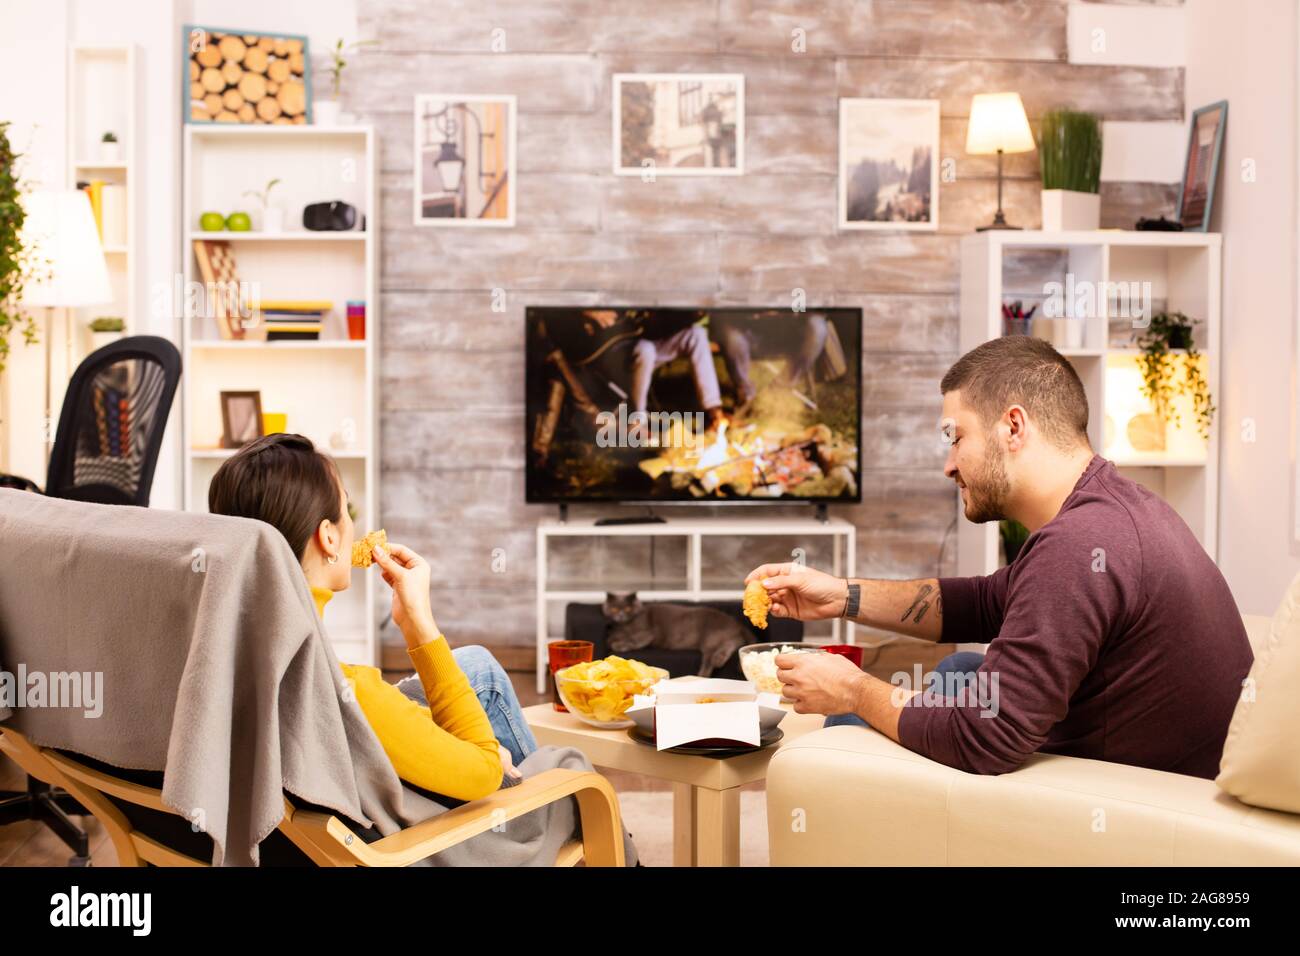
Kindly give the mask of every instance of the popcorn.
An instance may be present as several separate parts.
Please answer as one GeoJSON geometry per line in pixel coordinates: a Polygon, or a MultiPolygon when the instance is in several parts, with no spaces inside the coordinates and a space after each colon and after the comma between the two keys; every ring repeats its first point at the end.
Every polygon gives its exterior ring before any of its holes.
{"type": "Polygon", "coordinates": [[[815,653],[814,650],[783,645],[780,647],[767,650],[742,653],[740,662],[745,678],[755,685],[760,692],[781,694],[782,688],[774,658],[780,654],[815,653]]]}

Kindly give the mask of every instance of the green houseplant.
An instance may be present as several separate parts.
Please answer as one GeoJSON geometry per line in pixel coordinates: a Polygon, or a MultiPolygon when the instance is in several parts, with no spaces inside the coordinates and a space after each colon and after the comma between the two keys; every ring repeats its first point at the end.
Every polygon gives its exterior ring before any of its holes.
{"type": "Polygon", "coordinates": [[[114,131],[107,131],[102,134],[100,144],[100,161],[114,163],[122,161],[121,145],[114,131]]]}
{"type": "Polygon", "coordinates": [[[1153,411],[1159,421],[1180,424],[1180,416],[1172,401],[1179,395],[1190,396],[1198,430],[1203,438],[1207,438],[1216,408],[1204,377],[1198,351],[1194,344],[1194,321],[1181,312],[1159,312],[1152,317],[1148,327],[1135,334],[1137,346],[1142,350],[1137,360],[1143,380],[1142,394],[1151,401],[1153,411]],[[1178,352],[1185,353],[1180,363],[1175,356],[1178,352]],[[1182,365],[1183,375],[1178,375],[1178,365],[1182,365]]]}
{"type": "Polygon", "coordinates": [[[1042,218],[1044,231],[1098,229],[1100,216],[1100,176],[1102,153],[1102,133],[1099,119],[1092,114],[1061,109],[1045,113],[1040,121],[1039,150],[1042,179],[1042,218]]]}
{"type": "Polygon", "coordinates": [[[1017,521],[1010,519],[1002,519],[999,523],[999,533],[1003,546],[1006,562],[1009,564],[1015,561],[1029,536],[1029,531],[1024,525],[1017,521]]]}
{"type": "Polygon", "coordinates": [[[330,126],[338,124],[340,113],[340,99],[342,74],[347,65],[344,55],[366,46],[377,45],[377,40],[361,40],[348,44],[340,37],[331,51],[331,62],[330,67],[332,96],[330,100],[319,101],[315,104],[313,120],[316,125],[330,126]]]}
{"type": "Polygon", "coordinates": [[[33,316],[22,311],[18,304],[22,294],[24,283],[31,275],[30,253],[23,246],[22,230],[25,214],[20,201],[22,185],[17,169],[18,154],[13,151],[9,138],[9,122],[0,122],[0,372],[4,371],[10,348],[10,337],[16,331],[20,332],[26,344],[33,344],[38,340],[33,316]]]}
{"type": "Polygon", "coordinates": [[[88,325],[92,335],[93,346],[96,350],[121,338],[125,330],[125,322],[123,318],[114,316],[100,316],[92,320],[88,325]]]}
{"type": "Polygon", "coordinates": [[[246,191],[243,195],[255,197],[261,205],[262,221],[262,231],[270,233],[277,233],[283,230],[283,210],[278,208],[272,208],[269,204],[270,195],[273,188],[283,180],[274,177],[268,182],[262,191],[246,191]]]}

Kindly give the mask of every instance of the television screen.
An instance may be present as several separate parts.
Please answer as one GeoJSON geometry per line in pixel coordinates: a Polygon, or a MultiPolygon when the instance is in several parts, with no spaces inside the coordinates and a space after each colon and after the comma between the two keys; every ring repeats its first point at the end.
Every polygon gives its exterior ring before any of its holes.
{"type": "Polygon", "coordinates": [[[529,503],[614,502],[856,502],[860,500],[861,311],[857,309],[740,309],[533,307],[526,310],[526,495],[529,503]]]}

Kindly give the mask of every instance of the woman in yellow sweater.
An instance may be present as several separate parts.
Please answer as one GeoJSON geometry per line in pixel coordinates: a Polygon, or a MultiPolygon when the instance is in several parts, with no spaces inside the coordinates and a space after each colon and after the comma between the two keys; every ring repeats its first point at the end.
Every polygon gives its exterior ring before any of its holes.
{"type": "MultiPolygon", "coordinates": [[[[340,663],[359,704],[399,776],[415,786],[458,800],[476,800],[498,789],[504,776],[520,777],[514,766],[536,748],[507,675],[489,652],[479,646],[451,649],[433,619],[430,604],[430,568],[423,558],[399,544],[390,544],[387,552],[376,547],[374,555],[382,577],[392,590],[392,618],[404,637],[416,675],[400,688],[385,681],[377,667],[340,663]]],[[[349,587],[354,530],[346,491],[333,461],[300,435],[274,434],[251,442],[222,464],[209,486],[210,512],[265,520],[283,534],[300,562],[320,614],[334,594],[349,587]]]]}

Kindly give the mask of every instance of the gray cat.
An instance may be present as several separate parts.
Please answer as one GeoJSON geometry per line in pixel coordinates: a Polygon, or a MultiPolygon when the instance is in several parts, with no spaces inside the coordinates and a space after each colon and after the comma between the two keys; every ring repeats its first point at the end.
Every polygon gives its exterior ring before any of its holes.
{"type": "Polygon", "coordinates": [[[704,605],[680,605],[661,603],[642,603],[634,592],[621,594],[608,592],[602,607],[603,615],[610,624],[608,644],[611,651],[621,655],[649,647],[665,650],[698,650],[701,655],[700,677],[707,677],[726,664],[739,648],[752,642],[752,634],[738,619],[722,611],[704,605]]]}

